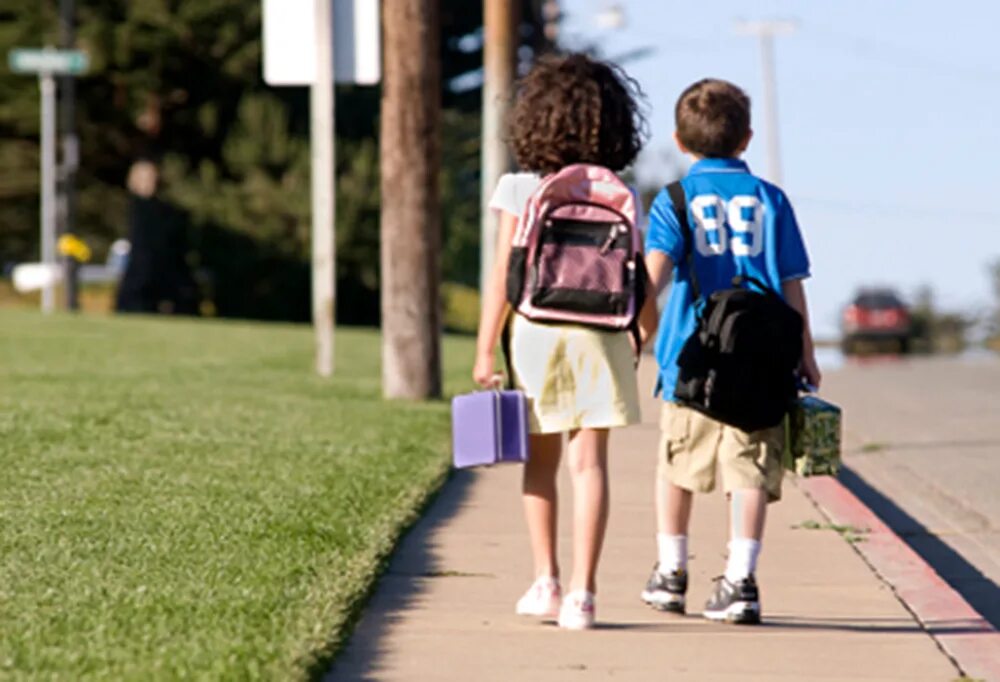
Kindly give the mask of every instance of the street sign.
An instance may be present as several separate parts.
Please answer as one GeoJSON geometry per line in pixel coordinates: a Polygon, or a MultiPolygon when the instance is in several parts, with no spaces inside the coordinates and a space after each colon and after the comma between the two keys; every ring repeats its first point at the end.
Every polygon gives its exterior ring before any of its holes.
{"type": "MultiPolygon", "coordinates": [[[[316,78],[317,60],[314,0],[263,0],[262,14],[263,74],[265,82],[273,86],[295,86],[312,85],[316,78]]],[[[379,0],[328,0],[332,3],[333,43],[333,63],[336,82],[373,85],[379,82],[381,75],[381,54],[379,0]]]]}
{"type": "Polygon", "coordinates": [[[9,51],[8,56],[8,63],[12,72],[19,73],[44,73],[58,75],[78,75],[87,71],[89,64],[89,59],[86,53],[78,50],[57,50],[49,48],[43,49],[16,48],[9,51]]]}
{"type": "Polygon", "coordinates": [[[16,48],[8,51],[8,64],[13,73],[37,75],[40,89],[40,180],[40,271],[44,276],[36,278],[42,289],[41,306],[43,312],[53,312],[55,305],[55,289],[56,279],[45,274],[56,267],[56,131],[56,76],[74,76],[84,73],[89,65],[88,55],[80,50],[58,50],[48,47],[42,49],[16,48]]]}

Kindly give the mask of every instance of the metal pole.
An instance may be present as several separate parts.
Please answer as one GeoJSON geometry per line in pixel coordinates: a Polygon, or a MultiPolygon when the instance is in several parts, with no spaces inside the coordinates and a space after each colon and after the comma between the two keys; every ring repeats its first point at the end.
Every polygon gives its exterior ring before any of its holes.
{"type": "Polygon", "coordinates": [[[334,89],[332,35],[333,31],[332,0],[314,0],[317,68],[315,81],[311,87],[311,118],[312,210],[312,314],[316,343],[316,373],[322,377],[328,377],[333,373],[335,298],[335,247],[334,106],[334,89]]]}
{"type": "Polygon", "coordinates": [[[55,146],[56,137],[55,100],[55,79],[50,72],[41,72],[39,78],[41,97],[41,157],[40,161],[41,181],[40,203],[41,223],[40,235],[41,263],[53,271],[46,273],[46,281],[42,289],[41,308],[44,313],[50,313],[54,310],[55,298],[54,275],[56,235],[55,214],[55,165],[56,161],[55,146]]]}
{"type": "Polygon", "coordinates": [[[782,184],[782,176],[777,109],[777,103],[773,40],[773,34],[761,31],[760,36],[760,48],[763,76],[763,91],[765,120],[767,135],[766,139],[767,159],[767,173],[771,182],[778,185],[782,184]]]}
{"type": "MultiPolygon", "coordinates": [[[[76,225],[76,175],[79,164],[79,150],[75,124],[75,76],[64,76],[59,79],[59,123],[61,130],[61,149],[59,215],[59,234],[74,233],[76,225]]],[[[75,48],[75,0],[60,0],[60,46],[65,49],[75,48]]],[[[76,261],[70,256],[65,256],[63,264],[66,308],[70,310],[79,310],[79,303],[76,261]]]]}
{"type": "Polygon", "coordinates": [[[799,24],[793,20],[741,20],[736,22],[735,29],[737,33],[756,36],[759,40],[762,67],[764,110],[766,141],[767,177],[770,181],[780,186],[782,179],[780,152],[774,50],[774,36],[785,35],[795,32],[799,24]]]}
{"type": "Polygon", "coordinates": [[[484,292],[494,262],[498,223],[496,215],[487,206],[501,176],[511,168],[510,154],[505,141],[503,128],[509,111],[514,75],[516,39],[516,11],[509,0],[484,0],[484,79],[482,97],[481,178],[481,226],[480,291],[484,292]]]}

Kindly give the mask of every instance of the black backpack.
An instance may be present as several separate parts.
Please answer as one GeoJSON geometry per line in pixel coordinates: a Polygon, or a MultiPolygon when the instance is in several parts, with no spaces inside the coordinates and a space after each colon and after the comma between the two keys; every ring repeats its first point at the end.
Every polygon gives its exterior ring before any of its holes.
{"type": "MultiPolygon", "coordinates": [[[[756,279],[736,276],[732,288],[712,292],[700,307],[696,328],[684,345],[678,358],[679,373],[674,395],[675,401],[727,424],[748,432],[779,425],[797,397],[798,389],[797,371],[802,357],[803,318],[780,295],[756,279]]],[[[687,218],[687,199],[679,181],[667,187],[685,238],[687,262],[696,303],[703,300],[694,265],[693,240],[687,218]]]]}

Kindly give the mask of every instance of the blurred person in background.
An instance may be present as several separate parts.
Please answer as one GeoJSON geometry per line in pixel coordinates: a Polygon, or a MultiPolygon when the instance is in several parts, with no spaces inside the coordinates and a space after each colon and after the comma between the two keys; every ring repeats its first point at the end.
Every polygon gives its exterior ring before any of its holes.
{"type": "Polygon", "coordinates": [[[129,198],[127,222],[131,248],[126,269],[117,293],[116,308],[117,312],[197,315],[199,308],[198,288],[188,265],[187,219],[184,213],[158,196],[159,182],[159,170],[151,159],[140,159],[131,165],[127,180],[129,198]]]}

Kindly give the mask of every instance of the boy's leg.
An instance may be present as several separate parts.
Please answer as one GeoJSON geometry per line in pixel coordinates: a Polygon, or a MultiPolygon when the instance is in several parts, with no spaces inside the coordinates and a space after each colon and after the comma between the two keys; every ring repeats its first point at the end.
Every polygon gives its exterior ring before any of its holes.
{"type": "Polygon", "coordinates": [[[756,623],[760,621],[760,599],[755,574],[765,524],[767,503],[780,498],[782,473],[781,453],[784,443],[783,426],[750,433],[726,426],[719,447],[720,472],[730,501],[730,532],[729,553],[725,574],[717,581],[715,592],[706,605],[704,614],[709,618],[739,623],[756,623]]]}
{"type": "Polygon", "coordinates": [[[730,522],[730,537],[728,557],[725,576],[732,584],[754,575],[760,550],[765,521],[768,496],[766,489],[736,489],[729,494],[731,515],[730,522]]]}
{"type": "Polygon", "coordinates": [[[557,475],[561,456],[562,434],[545,434],[530,436],[530,456],[524,467],[522,491],[524,508],[528,527],[534,563],[535,578],[559,577],[557,553],[557,475]]]}
{"type": "Polygon", "coordinates": [[[656,499],[657,529],[659,534],[672,535],[687,535],[693,502],[693,493],[689,490],[680,487],[670,481],[667,475],[657,475],[655,495],[656,499]]]}
{"type": "MultiPolygon", "coordinates": [[[[664,544],[661,538],[687,538],[694,492],[709,492],[714,489],[716,461],[714,447],[720,432],[714,422],[691,410],[666,402],[662,409],[660,424],[661,436],[655,491],[657,520],[658,546],[664,544]]],[[[668,561],[668,569],[686,567],[686,551],[674,561],[668,561]]]]}
{"type": "Polygon", "coordinates": [[[694,494],[689,490],[680,487],[670,481],[667,475],[662,473],[656,477],[657,546],[658,554],[658,571],[664,574],[668,574],[676,570],[687,570],[687,539],[694,494]]]}
{"type": "Polygon", "coordinates": [[[661,438],[655,495],[656,499],[658,560],[641,596],[648,604],[662,610],[683,613],[685,609],[687,582],[688,531],[693,500],[693,492],[708,492],[714,488],[716,463],[715,448],[720,432],[719,428],[715,423],[688,409],[666,402],[661,415],[661,438]]]}
{"type": "Polygon", "coordinates": [[[582,590],[592,593],[596,592],[596,574],[607,525],[609,506],[608,472],[607,467],[608,429],[585,429],[571,431],[569,439],[568,459],[574,494],[573,533],[573,573],[570,587],[572,591],[582,590]]]}

